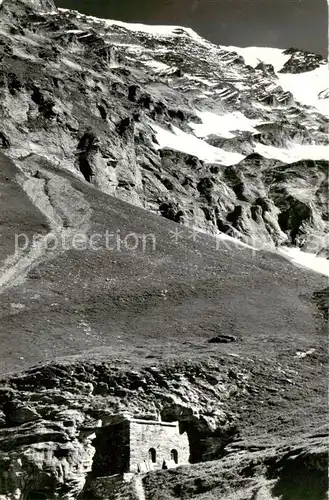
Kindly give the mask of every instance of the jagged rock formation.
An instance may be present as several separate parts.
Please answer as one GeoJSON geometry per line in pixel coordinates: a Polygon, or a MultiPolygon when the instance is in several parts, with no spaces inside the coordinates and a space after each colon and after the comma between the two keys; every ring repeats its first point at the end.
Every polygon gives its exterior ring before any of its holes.
{"type": "Polygon", "coordinates": [[[46,157],[59,169],[70,170],[103,191],[180,223],[191,225],[215,233],[223,231],[257,246],[291,243],[313,253],[320,252],[325,245],[324,236],[327,231],[327,209],[323,199],[327,189],[327,145],[328,119],[317,110],[301,103],[281,86],[280,72],[292,76],[325,69],[325,61],[319,56],[291,49],[282,53],[281,69],[262,61],[253,68],[236,52],[210,44],[188,29],[153,30],[102,21],[73,12],[56,10],[50,2],[15,2],[4,0],[1,7],[0,145],[17,161],[31,153],[46,157]],[[287,213],[286,204],[292,205],[294,214],[287,213]]]}
{"type": "Polygon", "coordinates": [[[314,54],[310,52],[305,51],[301,51],[295,48],[291,48],[284,51],[283,54],[291,56],[288,60],[284,65],[280,71],[282,73],[301,73],[311,71],[317,69],[321,64],[323,59],[321,55],[314,54]]]}

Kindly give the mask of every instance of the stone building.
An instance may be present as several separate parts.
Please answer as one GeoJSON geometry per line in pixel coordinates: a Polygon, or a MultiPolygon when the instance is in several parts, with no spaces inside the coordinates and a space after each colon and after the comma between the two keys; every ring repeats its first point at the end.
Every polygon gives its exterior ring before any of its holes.
{"type": "Polygon", "coordinates": [[[94,442],[97,451],[94,458],[93,473],[96,477],[130,473],[144,473],[151,470],[162,468],[169,468],[188,463],[190,454],[188,437],[186,433],[180,433],[178,422],[168,422],[123,416],[117,416],[110,424],[103,427],[94,442]]]}

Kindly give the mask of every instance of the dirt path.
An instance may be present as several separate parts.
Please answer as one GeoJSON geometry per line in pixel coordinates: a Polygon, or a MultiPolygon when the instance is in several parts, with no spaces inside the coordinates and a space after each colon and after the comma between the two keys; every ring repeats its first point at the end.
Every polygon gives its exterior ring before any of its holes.
{"type": "Polygon", "coordinates": [[[134,486],[136,494],[139,500],[146,500],[143,483],[142,482],[142,478],[138,476],[137,475],[134,479],[134,486]]]}

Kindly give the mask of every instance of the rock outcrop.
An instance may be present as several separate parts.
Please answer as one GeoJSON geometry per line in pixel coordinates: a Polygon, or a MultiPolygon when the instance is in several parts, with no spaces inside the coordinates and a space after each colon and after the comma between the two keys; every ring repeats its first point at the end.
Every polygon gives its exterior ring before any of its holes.
{"type": "Polygon", "coordinates": [[[230,450],[224,459],[216,463],[210,463],[174,470],[151,473],[144,479],[147,500],[151,500],[159,495],[169,500],[176,498],[194,498],[200,500],[213,500],[221,498],[231,500],[237,498],[237,492],[243,500],[265,499],[274,500],[278,498],[308,500],[312,498],[324,499],[327,492],[327,483],[325,475],[327,468],[327,442],[325,437],[309,435],[302,437],[299,443],[290,442],[284,446],[257,450],[251,443],[243,445],[243,452],[236,448],[230,450]]]}
{"type": "MultiPolygon", "coordinates": [[[[252,437],[241,439],[248,424],[244,415],[236,413],[238,406],[245,405],[257,387],[269,404],[274,391],[273,382],[279,387],[286,375],[280,373],[268,388],[270,374],[264,366],[250,375],[245,366],[229,365],[187,363],[145,368],[140,371],[104,363],[80,363],[56,364],[31,370],[25,374],[2,381],[0,400],[3,418],[0,434],[0,498],[7,500],[14,498],[23,499],[57,498],[69,500],[96,494],[100,486],[93,473],[93,457],[97,452],[97,435],[111,420],[114,414],[125,412],[136,415],[159,412],[165,421],[179,421],[181,430],[187,432],[190,444],[190,463],[207,462],[160,473],[149,473],[145,479],[146,498],[152,498],[162,489],[170,498],[188,494],[188,498],[198,498],[201,493],[220,496],[239,488],[249,500],[261,487],[273,495],[286,493],[297,486],[303,492],[298,473],[302,468],[309,492],[325,492],[325,475],[327,464],[325,429],[306,435],[296,444],[291,437],[274,446],[269,435],[256,443],[252,437]],[[235,478],[245,478],[242,484],[237,484],[235,478]]],[[[102,453],[113,453],[111,447],[105,450],[103,446],[102,453]]],[[[119,493],[108,498],[120,498],[119,493]]],[[[278,422],[282,415],[277,415],[278,422]]]]}
{"type": "MultiPolygon", "coordinates": [[[[220,382],[221,376],[217,376],[215,366],[171,366],[160,368],[150,367],[140,372],[119,369],[119,365],[111,367],[106,364],[80,364],[74,365],[55,365],[33,370],[20,377],[12,379],[1,387],[1,405],[3,420],[0,432],[0,498],[36,499],[41,497],[52,498],[75,499],[89,484],[88,476],[92,471],[95,449],[93,445],[98,431],[110,421],[114,413],[128,412],[132,415],[152,413],[157,409],[167,421],[180,421],[186,428],[191,444],[191,462],[197,462],[203,459],[213,459],[221,455],[224,448],[237,432],[235,419],[226,411],[212,406],[212,398],[203,393],[203,388],[209,379],[213,385],[220,382]],[[207,407],[208,417],[202,415],[207,407]],[[197,376],[200,382],[192,383],[197,376]]],[[[244,384],[243,380],[235,379],[225,374],[216,391],[223,403],[231,391],[242,391],[244,384]]],[[[105,452],[110,454],[114,451],[109,448],[105,452]]],[[[96,477],[91,473],[91,481],[96,477]]]]}

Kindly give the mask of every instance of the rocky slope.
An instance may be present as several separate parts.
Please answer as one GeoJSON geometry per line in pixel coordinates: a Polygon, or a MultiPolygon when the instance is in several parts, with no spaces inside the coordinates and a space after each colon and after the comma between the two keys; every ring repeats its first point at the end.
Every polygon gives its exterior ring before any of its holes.
{"type": "Polygon", "coordinates": [[[291,243],[315,254],[326,246],[325,237],[328,219],[327,200],[328,120],[326,114],[326,62],[319,56],[295,50],[260,49],[256,57],[242,49],[214,46],[189,29],[179,28],[137,26],[95,19],[75,12],[59,10],[47,2],[37,5],[30,2],[4,0],[1,7],[1,82],[0,87],[1,145],[18,163],[32,153],[45,157],[60,169],[70,170],[105,192],[178,222],[191,225],[215,233],[221,231],[251,242],[255,246],[291,243]],[[307,104],[307,98],[313,94],[313,107],[307,104]],[[299,95],[302,85],[307,91],[299,95]],[[290,87],[298,96],[285,89],[290,87]]]}
{"type": "Polygon", "coordinates": [[[322,73],[326,66],[319,57],[294,50],[283,51],[245,49],[214,47],[188,29],[135,27],[88,18],[77,13],[58,11],[49,1],[3,1],[0,6],[0,207],[1,213],[0,282],[0,500],[33,500],[109,498],[128,500],[186,498],[325,500],[328,434],[324,425],[327,403],[327,352],[328,284],[324,276],[296,267],[276,253],[253,248],[290,241],[314,252],[322,249],[326,226],[326,135],[325,92],[304,105],[279,85],[293,86],[292,79],[322,73]],[[121,484],[116,494],[107,497],[95,467],[103,454],[101,443],[112,414],[142,415],[157,412],[167,421],[179,420],[190,441],[190,466],[148,474],[137,484],[121,484]],[[217,235],[219,229],[254,243],[251,247],[217,235]],[[262,53],[271,59],[272,66],[258,60],[262,53]]]}

